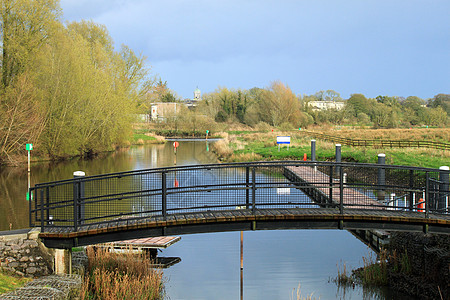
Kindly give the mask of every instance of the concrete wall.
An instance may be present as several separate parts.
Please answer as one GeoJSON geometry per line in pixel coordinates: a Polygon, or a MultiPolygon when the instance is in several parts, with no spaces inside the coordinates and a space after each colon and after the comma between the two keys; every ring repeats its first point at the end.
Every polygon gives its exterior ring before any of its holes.
{"type": "Polygon", "coordinates": [[[53,272],[53,256],[52,251],[48,249],[39,241],[38,237],[39,231],[35,230],[27,231],[22,230],[18,231],[4,232],[0,233],[0,269],[6,273],[30,277],[38,277],[54,273],[53,272]]]}

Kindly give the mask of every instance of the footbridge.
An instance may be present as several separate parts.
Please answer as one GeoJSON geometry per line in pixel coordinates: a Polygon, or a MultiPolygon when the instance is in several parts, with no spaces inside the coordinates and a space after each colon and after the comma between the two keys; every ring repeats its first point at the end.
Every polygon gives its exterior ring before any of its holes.
{"type": "Polygon", "coordinates": [[[372,164],[298,161],[276,161],[270,162],[215,164],[160,168],[84,177],[38,184],[30,189],[30,226],[41,228],[40,237],[48,247],[66,249],[78,246],[135,238],[184,234],[229,231],[293,229],[345,229],[355,232],[363,230],[416,231],[444,234],[450,234],[449,170],[372,164]]]}

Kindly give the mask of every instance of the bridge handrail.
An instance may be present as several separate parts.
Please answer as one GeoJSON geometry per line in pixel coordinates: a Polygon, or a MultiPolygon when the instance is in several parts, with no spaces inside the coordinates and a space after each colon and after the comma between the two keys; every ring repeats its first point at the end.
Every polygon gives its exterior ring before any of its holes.
{"type": "MultiPolygon", "coordinates": [[[[345,167],[349,166],[358,167],[380,167],[379,164],[348,162],[313,161],[284,160],[282,161],[267,161],[245,162],[216,163],[197,165],[172,166],[155,168],[135,170],[86,176],[42,183],[35,184],[35,187],[51,186],[77,181],[84,181],[104,179],[122,177],[131,176],[139,174],[143,174],[160,173],[165,171],[169,172],[174,170],[177,171],[214,168],[215,169],[232,167],[239,168],[244,166],[253,167],[295,165],[297,164],[302,165],[306,164],[315,165],[319,164],[323,166],[334,166],[338,167],[340,166],[345,167]]],[[[429,172],[439,172],[443,170],[435,168],[418,167],[395,165],[383,165],[382,167],[386,169],[396,169],[429,172]]]]}
{"type": "Polygon", "coordinates": [[[30,226],[41,225],[43,231],[56,225],[73,227],[75,231],[83,223],[95,224],[121,217],[139,215],[143,216],[156,215],[168,216],[169,212],[217,209],[243,205],[252,210],[266,206],[313,207],[340,207],[341,214],[346,207],[350,208],[355,207],[369,209],[403,209],[427,213],[447,213],[448,207],[442,207],[442,197],[449,197],[448,184],[440,179],[449,177],[449,171],[436,169],[373,164],[297,161],[273,161],[266,162],[230,163],[158,168],[84,177],[38,184],[29,190],[34,196],[30,202],[30,226]],[[287,167],[318,170],[308,182],[297,178],[287,179],[287,167]],[[215,172],[219,173],[231,174],[230,180],[200,183],[188,181],[191,176],[214,176],[215,172]],[[288,200],[282,196],[286,189],[302,190],[304,195],[315,198],[314,203],[295,198],[288,200]],[[360,202],[344,203],[343,196],[346,191],[358,196],[365,195],[360,202]],[[182,197],[200,197],[192,203],[184,201],[182,197]],[[183,181],[181,185],[174,185],[178,174],[183,181]],[[223,199],[228,192],[236,198],[231,200],[223,199]],[[401,196],[400,200],[386,201],[386,195],[391,198],[401,196]],[[121,186],[115,186],[122,178],[127,179],[121,186]],[[91,213],[90,209],[97,209],[101,212],[97,215],[91,213]],[[139,211],[135,211],[134,204],[142,206],[139,211]],[[347,182],[344,182],[344,172],[348,173],[347,182]],[[426,200],[422,208],[421,198],[426,200]],[[354,192],[358,190],[362,190],[358,195],[354,192]],[[135,188],[135,184],[139,184],[139,189],[135,188]],[[217,194],[223,191],[223,197],[217,194]],[[168,186],[168,181],[175,186],[168,186]]]}

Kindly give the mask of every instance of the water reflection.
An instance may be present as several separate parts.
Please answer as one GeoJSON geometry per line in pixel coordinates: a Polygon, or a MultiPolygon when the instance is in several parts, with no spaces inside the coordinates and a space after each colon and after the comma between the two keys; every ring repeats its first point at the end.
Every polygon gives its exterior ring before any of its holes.
{"type": "MultiPolygon", "coordinates": [[[[35,163],[31,165],[31,187],[38,183],[67,179],[72,178],[74,171],[83,170],[87,176],[117,172],[158,167],[173,166],[175,157],[173,149],[172,143],[167,143],[163,145],[147,145],[118,150],[112,153],[105,153],[96,158],[89,160],[75,159],[62,162],[47,162],[35,163]]],[[[28,228],[28,201],[26,200],[27,186],[27,165],[25,165],[18,167],[4,167],[0,168],[0,231],[5,230],[9,230],[11,224],[13,229],[28,228]]],[[[180,142],[176,157],[178,165],[202,164],[218,162],[212,153],[207,151],[205,141],[189,142],[180,142]]]]}

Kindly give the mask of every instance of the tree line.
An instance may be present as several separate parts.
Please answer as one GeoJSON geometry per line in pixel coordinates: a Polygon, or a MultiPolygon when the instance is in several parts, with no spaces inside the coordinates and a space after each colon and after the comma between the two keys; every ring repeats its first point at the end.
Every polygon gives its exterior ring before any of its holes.
{"type": "Polygon", "coordinates": [[[17,161],[17,156],[25,151],[25,143],[33,143],[40,154],[54,159],[76,155],[87,155],[108,149],[125,141],[131,132],[131,127],[136,109],[151,92],[155,80],[149,78],[149,69],[145,67],[145,58],[123,44],[117,52],[107,29],[103,26],[89,21],[71,22],[64,25],[60,20],[62,12],[58,0],[2,0],[0,20],[1,79],[0,86],[0,163],[17,161]]]}
{"type": "Polygon", "coordinates": [[[276,81],[266,88],[253,88],[249,90],[220,87],[213,92],[204,94],[194,111],[184,111],[166,120],[171,128],[180,127],[201,130],[213,127],[212,122],[219,124],[224,122],[245,124],[250,126],[263,128],[274,127],[285,129],[291,129],[313,125],[331,124],[336,125],[357,125],[375,128],[394,128],[426,125],[431,126],[445,126],[449,123],[450,109],[450,94],[439,94],[426,101],[416,96],[412,96],[405,98],[393,96],[378,96],[374,98],[368,98],[361,94],[353,94],[347,99],[342,99],[339,93],[332,90],[320,91],[312,95],[297,95],[284,83],[276,81]],[[343,109],[335,109],[319,110],[310,105],[311,101],[335,101],[344,103],[343,109]],[[196,120],[203,125],[194,127],[192,119],[196,120]]]}

